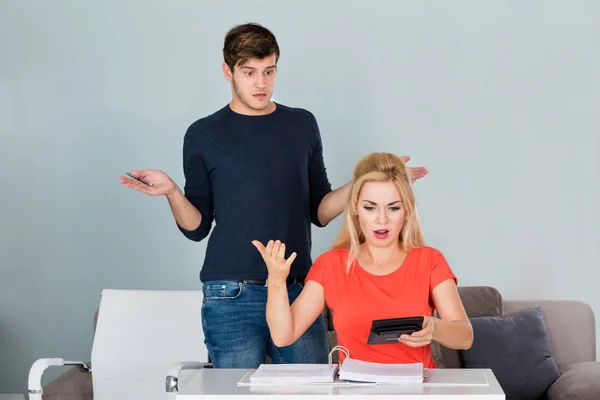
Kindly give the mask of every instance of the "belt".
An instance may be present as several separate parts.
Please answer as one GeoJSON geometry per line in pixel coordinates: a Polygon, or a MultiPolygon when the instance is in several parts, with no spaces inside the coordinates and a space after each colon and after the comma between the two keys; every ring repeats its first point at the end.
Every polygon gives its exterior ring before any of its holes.
{"type": "MultiPolygon", "coordinates": [[[[300,276],[288,277],[286,280],[286,284],[289,285],[299,283],[303,284],[306,277],[306,275],[302,275],[304,276],[300,276]]],[[[251,279],[247,280],[236,280],[236,282],[238,282],[248,284],[254,284],[258,285],[267,286],[267,280],[258,280],[251,279]]]]}

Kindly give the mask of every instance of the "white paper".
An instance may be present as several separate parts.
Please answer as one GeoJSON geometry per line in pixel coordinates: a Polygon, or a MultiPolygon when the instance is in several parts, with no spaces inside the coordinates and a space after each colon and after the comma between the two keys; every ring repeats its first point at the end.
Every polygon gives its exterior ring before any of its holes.
{"type": "Polygon", "coordinates": [[[257,370],[250,377],[250,383],[267,383],[271,382],[278,383],[305,383],[334,382],[337,371],[337,365],[319,364],[261,364],[257,370]]]}
{"type": "Polygon", "coordinates": [[[340,379],[346,380],[370,382],[402,384],[422,384],[424,375],[423,372],[424,368],[422,363],[401,364],[387,364],[367,362],[350,358],[346,358],[341,367],[339,373],[340,379]]]}

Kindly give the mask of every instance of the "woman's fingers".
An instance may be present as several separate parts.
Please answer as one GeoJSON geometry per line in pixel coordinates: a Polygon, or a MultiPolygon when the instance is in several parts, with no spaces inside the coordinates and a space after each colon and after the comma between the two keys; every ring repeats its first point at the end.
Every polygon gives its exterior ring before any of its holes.
{"type": "Polygon", "coordinates": [[[411,347],[419,347],[424,346],[431,343],[431,338],[428,334],[428,336],[418,336],[416,337],[408,335],[401,335],[398,341],[407,345],[411,347]]]}
{"type": "Polygon", "coordinates": [[[276,258],[278,262],[283,263],[285,260],[285,245],[286,244],[282,243],[281,244],[278,251],[277,256],[276,258]]]}
{"type": "Polygon", "coordinates": [[[292,253],[288,259],[285,259],[286,247],[285,243],[284,243],[279,240],[274,241],[270,239],[265,248],[260,242],[255,240],[252,243],[262,255],[266,262],[268,260],[274,261],[278,264],[288,267],[297,258],[297,253],[292,253]]]}
{"type": "Polygon", "coordinates": [[[293,262],[296,258],[297,254],[296,252],[293,252],[290,256],[286,262],[287,267],[289,268],[293,262]]]}

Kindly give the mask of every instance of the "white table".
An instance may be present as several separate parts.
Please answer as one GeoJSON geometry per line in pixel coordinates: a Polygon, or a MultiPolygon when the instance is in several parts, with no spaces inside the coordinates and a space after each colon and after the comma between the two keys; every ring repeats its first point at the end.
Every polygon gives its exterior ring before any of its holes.
{"type": "Polygon", "coordinates": [[[435,370],[428,381],[422,385],[410,387],[406,386],[373,385],[363,386],[343,386],[331,384],[292,385],[270,386],[238,386],[237,382],[247,373],[249,369],[203,369],[182,371],[179,378],[179,392],[175,395],[175,400],[189,400],[222,399],[224,395],[231,395],[237,398],[257,400],[265,396],[271,399],[285,399],[310,396],[311,400],[315,399],[331,399],[332,395],[352,395],[352,399],[387,399],[391,398],[414,399],[421,399],[424,395],[431,399],[447,400],[452,399],[487,400],[505,400],[505,396],[491,369],[443,369],[435,370]],[[459,386],[448,383],[448,377],[475,373],[484,374],[488,381],[488,386],[459,386]]]}

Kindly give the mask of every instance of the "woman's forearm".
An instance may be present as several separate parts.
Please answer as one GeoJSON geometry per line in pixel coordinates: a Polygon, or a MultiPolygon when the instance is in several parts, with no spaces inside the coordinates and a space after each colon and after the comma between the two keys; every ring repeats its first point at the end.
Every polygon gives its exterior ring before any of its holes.
{"type": "Polygon", "coordinates": [[[471,324],[469,320],[450,321],[446,321],[436,318],[434,321],[434,330],[432,339],[446,347],[452,349],[459,349],[466,350],[471,347],[473,340],[473,332],[471,324]]]}
{"type": "Polygon", "coordinates": [[[278,347],[283,347],[293,343],[294,326],[291,308],[288,296],[287,286],[285,282],[281,283],[268,283],[268,294],[266,310],[266,317],[269,328],[272,341],[278,347]]]}

